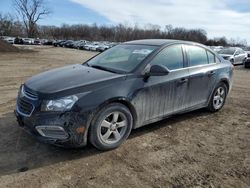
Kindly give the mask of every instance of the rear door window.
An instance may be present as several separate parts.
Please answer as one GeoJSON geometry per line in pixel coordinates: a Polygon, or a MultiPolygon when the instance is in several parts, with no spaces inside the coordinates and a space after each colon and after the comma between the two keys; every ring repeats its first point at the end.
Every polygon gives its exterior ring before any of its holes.
{"type": "Polygon", "coordinates": [[[208,59],[207,55],[206,50],[198,46],[187,45],[186,47],[187,51],[187,53],[189,60],[189,66],[195,66],[208,64],[208,59]]]}
{"type": "Polygon", "coordinates": [[[215,55],[212,53],[208,51],[207,52],[209,64],[214,63],[216,63],[215,55]]]}

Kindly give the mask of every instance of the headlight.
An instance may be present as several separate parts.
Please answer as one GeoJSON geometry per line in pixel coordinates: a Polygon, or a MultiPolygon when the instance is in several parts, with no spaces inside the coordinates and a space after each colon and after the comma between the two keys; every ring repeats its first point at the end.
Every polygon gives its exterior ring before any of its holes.
{"type": "Polygon", "coordinates": [[[55,100],[51,100],[43,101],[41,109],[41,111],[63,111],[70,110],[75,103],[78,99],[78,97],[74,95],[70,96],[64,97],[63,98],[55,100]]]}

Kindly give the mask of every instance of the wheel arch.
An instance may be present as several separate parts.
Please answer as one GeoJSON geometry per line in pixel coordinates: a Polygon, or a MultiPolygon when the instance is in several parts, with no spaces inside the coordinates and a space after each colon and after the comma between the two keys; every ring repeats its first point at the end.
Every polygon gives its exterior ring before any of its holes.
{"type": "Polygon", "coordinates": [[[123,97],[115,97],[117,98],[113,98],[106,101],[99,106],[98,111],[104,107],[105,106],[112,103],[118,103],[122,104],[127,107],[130,111],[132,115],[133,119],[133,128],[134,128],[137,122],[137,117],[138,119],[137,113],[134,106],[131,103],[127,98],[123,97]]]}
{"type": "Polygon", "coordinates": [[[137,113],[134,106],[133,106],[127,98],[123,97],[115,97],[117,98],[112,98],[107,100],[99,105],[97,109],[93,112],[88,124],[87,131],[86,130],[87,134],[88,134],[90,126],[91,126],[91,122],[94,120],[95,116],[95,114],[96,114],[102,109],[109,104],[114,103],[119,103],[127,107],[131,113],[133,118],[133,127],[131,128],[134,128],[137,122],[137,117],[138,119],[137,113]]]}
{"type": "Polygon", "coordinates": [[[207,104],[208,106],[210,99],[211,101],[211,98],[215,89],[218,84],[223,83],[226,85],[227,89],[227,94],[228,94],[230,87],[229,80],[226,78],[222,78],[217,82],[218,83],[214,85],[214,87],[211,92],[208,99],[207,104]]]}
{"type": "Polygon", "coordinates": [[[230,87],[228,79],[224,78],[222,78],[219,83],[224,83],[225,84],[227,88],[227,93],[229,91],[230,87]]]}

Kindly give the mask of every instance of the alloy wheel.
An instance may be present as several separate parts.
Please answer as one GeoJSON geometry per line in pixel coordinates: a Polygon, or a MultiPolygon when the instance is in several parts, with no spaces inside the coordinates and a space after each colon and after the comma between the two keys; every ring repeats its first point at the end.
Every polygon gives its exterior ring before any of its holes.
{"type": "Polygon", "coordinates": [[[226,94],[225,89],[222,87],[218,87],[216,91],[213,98],[213,105],[216,110],[220,109],[222,106],[223,106],[226,94]]]}
{"type": "Polygon", "coordinates": [[[99,135],[102,141],[103,142],[107,144],[113,144],[119,142],[123,137],[126,132],[127,127],[128,125],[128,121],[124,113],[116,111],[107,115],[102,121],[99,127],[99,135]]]}

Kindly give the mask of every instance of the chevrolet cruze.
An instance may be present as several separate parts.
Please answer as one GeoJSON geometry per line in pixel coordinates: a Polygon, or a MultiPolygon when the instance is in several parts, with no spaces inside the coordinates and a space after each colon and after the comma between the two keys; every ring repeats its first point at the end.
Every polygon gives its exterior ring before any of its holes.
{"type": "Polygon", "coordinates": [[[107,150],[115,148],[122,144],[128,137],[131,130],[163,119],[172,115],[202,108],[206,108],[212,112],[222,109],[232,85],[233,68],[230,62],[225,60],[203,45],[191,42],[157,39],[159,40],[142,40],[126,42],[97,55],[83,64],[77,64],[55,69],[36,75],[25,82],[20,88],[17,99],[17,103],[15,112],[19,125],[40,141],[66,147],[81,147],[86,145],[88,141],[97,148],[101,150],[107,150]]]}

